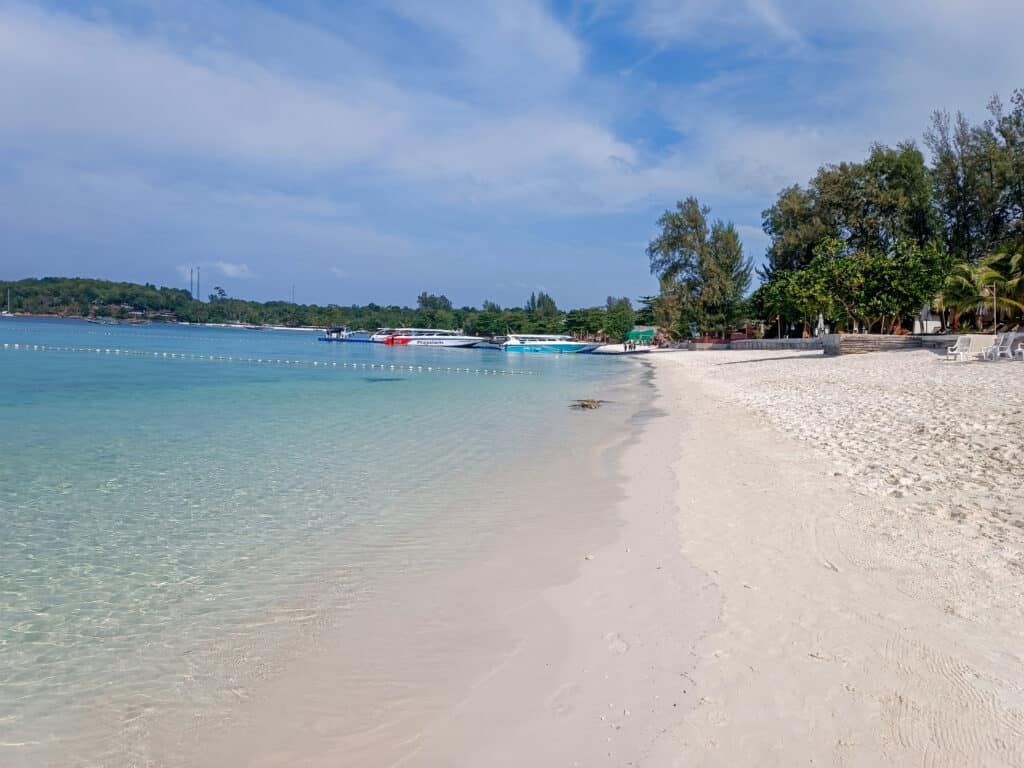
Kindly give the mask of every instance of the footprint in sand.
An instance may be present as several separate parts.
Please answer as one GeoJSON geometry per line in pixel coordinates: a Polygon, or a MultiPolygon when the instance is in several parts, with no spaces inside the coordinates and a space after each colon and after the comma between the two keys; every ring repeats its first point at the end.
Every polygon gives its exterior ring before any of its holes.
{"type": "Polygon", "coordinates": [[[609,650],[614,653],[620,655],[625,654],[630,648],[629,644],[617,633],[613,632],[607,634],[605,637],[609,650]]]}

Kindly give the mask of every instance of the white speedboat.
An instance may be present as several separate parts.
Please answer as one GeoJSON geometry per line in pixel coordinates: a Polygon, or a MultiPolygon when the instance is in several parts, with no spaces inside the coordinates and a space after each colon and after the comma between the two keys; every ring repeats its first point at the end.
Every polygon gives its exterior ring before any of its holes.
{"type": "Polygon", "coordinates": [[[353,330],[346,326],[339,326],[326,329],[323,336],[319,337],[319,341],[338,342],[358,342],[367,343],[371,342],[371,336],[369,332],[364,330],[353,330]]]}
{"type": "Polygon", "coordinates": [[[393,328],[379,328],[370,335],[370,341],[376,343],[387,343],[389,338],[390,339],[397,330],[393,328]]]}
{"type": "Polygon", "coordinates": [[[396,346],[456,347],[472,347],[484,341],[483,337],[463,335],[460,331],[441,329],[427,329],[404,328],[395,330],[393,334],[383,343],[396,346]]]}
{"type": "Polygon", "coordinates": [[[584,342],[567,335],[545,334],[510,334],[500,347],[507,352],[538,352],[563,353],[588,353],[601,346],[601,342],[584,342]]]}

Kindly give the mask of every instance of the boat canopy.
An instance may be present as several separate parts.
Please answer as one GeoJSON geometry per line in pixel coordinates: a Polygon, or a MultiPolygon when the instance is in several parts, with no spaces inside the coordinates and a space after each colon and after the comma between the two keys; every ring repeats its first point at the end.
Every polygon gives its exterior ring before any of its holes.
{"type": "Polygon", "coordinates": [[[627,333],[626,339],[632,341],[653,341],[656,331],[655,329],[652,328],[648,329],[635,329],[627,333]]]}

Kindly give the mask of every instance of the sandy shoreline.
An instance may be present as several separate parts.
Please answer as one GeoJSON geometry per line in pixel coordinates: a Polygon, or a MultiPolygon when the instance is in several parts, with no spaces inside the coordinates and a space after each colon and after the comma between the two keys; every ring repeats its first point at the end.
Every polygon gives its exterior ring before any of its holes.
{"type": "Polygon", "coordinates": [[[617,476],[621,493],[553,499],[551,536],[514,538],[472,569],[412,588],[402,598],[419,608],[397,617],[386,603],[359,618],[359,633],[304,661],[239,711],[236,723],[223,734],[198,734],[196,764],[214,766],[593,766],[1024,766],[1024,512],[1020,472],[1024,371],[1014,364],[945,366],[929,352],[885,353],[849,359],[762,352],[700,352],[650,356],[641,363],[652,374],[656,395],[639,413],[627,446],[594,446],[586,458],[593,470],[617,476]]]}
{"type": "Polygon", "coordinates": [[[167,735],[156,753],[187,754],[187,765],[256,766],[616,765],[633,763],[697,701],[687,677],[695,662],[690,650],[717,618],[718,597],[708,580],[680,554],[673,500],[675,481],[664,460],[676,440],[673,421],[652,408],[647,387],[642,401],[630,390],[605,394],[616,401],[597,412],[579,412],[586,434],[607,434],[607,440],[585,447],[572,460],[585,476],[601,479],[589,488],[574,482],[559,490],[539,486],[515,491],[522,504],[541,505],[536,518],[544,525],[505,532],[498,548],[464,567],[403,588],[401,593],[346,617],[340,630],[237,708],[226,728],[167,735]]]}

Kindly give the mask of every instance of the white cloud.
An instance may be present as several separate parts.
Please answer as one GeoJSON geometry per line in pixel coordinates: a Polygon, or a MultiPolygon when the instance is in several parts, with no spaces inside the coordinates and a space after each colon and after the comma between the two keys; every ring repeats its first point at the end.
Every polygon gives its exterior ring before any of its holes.
{"type": "Polygon", "coordinates": [[[59,136],[125,149],[130,147],[166,153],[186,153],[272,164],[335,165],[363,158],[379,149],[400,128],[401,116],[354,87],[345,94],[328,94],[315,87],[279,77],[256,65],[225,59],[213,64],[190,60],[156,43],[136,41],[105,27],[75,19],[20,9],[6,9],[0,12],[0,109],[6,117],[0,124],[0,135],[9,141],[28,143],[59,136]]]}
{"type": "Polygon", "coordinates": [[[445,195],[459,202],[513,200],[526,207],[549,209],[579,186],[601,189],[617,174],[616,164],[636,162],[635,150],[564,97],[564,91],[582,71],[582,45],[536,3],[511,8],[503,3],[475,4],[468,9],[417,2],[399,2],[394,10],[453,43],[455,61],[440,71],[432,89],[402,86],[399,71],[384,79],[367,79],[365,66],[355,78],[341,74],[333,82],[297,80],[223,51],[181,52],[156,39],[141,38],[81,19],[15,7],[0,10],[0,109],[7,117],[0,124],[0,140],[28,148],[44,142],[73,142],[96,153],[146,152],[164,158],[189,157],[260,168],[296,179],[353,172],[378,181],[383,171],[393,182],[444,187],[445,195]],[[461,90],[468,94],[457,100],[447,93],[461,90]]]}
{"type": "Polygon", "coordinates": [[[248,265],[244,263],[235,263],[219,261],[212,265],[225,276],[232,278],[242,278],[244,279],[253,277],[253,274],[248,265]]]}
{"type": "Polygon", "coordinates": [[[743,0],[739,2],[728,0],[641,0],[633,5],[631,25],[640,35],[661,43],[685,41],[703,46],[714,46],[731,43],[741,39],[748,43],[762,42],[766,32],[770,42],[792,44],[801,43],[801,35],[774,0],[743,0]]]}
{"type": "MultiPolygon", "coordinates": [[[[428,269],[430,259],[472,267],[501,235],[553,222],[578,233],[585,254],[601,236],[586,234],[609,217],[631,216],[617,242],[645,241],[657,212],[690,193],[731,214],[751,243],[757,238],[758,214],[784,185],[805,181],[822,162],[863,158],[871,141],[919,137],[934,107],[964,108],[978,118],[989,95],[1024,85],[1017,37],[1024,24],[1024,4],[996,0],[889,3],[873,0],[825,8],[812,0],[635,0],[596,0],[574,14],[579,34],[540,1],[462,3],[403,0],[339,10],[332,4],[302,4],[307,19],[228,0],[202,4],[145,4],[154,21],[132,27],[0,2],[0,147],[16,165],[0,166],[0,222],[35,242],[54,240],[111,254],[128,247],[148,258],[227,266],[240,279],[277,281],[277,264],[357,279],[361,260],[428,269]],[[605,48],[605,37],[585,38],[592,23],[653,56],[625,70],[605,48]],[[634,125],[651,117],[670,126],[679,136],[647,140],[634,125]],[[658,67],[658,56],[676,54],[671,67],[658,67]]],[[[543,252],[577,256],[551,240],[543,252]]]]}
{"type": "Polygon", "coordinates": [[[452,78],[476,91],[475,96],[493,104],[523,101],[560,93],[562,89],[582,72],[584,60],[582,45],[563,25],[554,19],[541,2],[531,0],[460,3],[445,3],[432,0],[394,0],[388,5],[392,10],[440,37],[452,59],[446,67],[444,55],[434,57],[426,66],[438,74],[452,78]]]}

